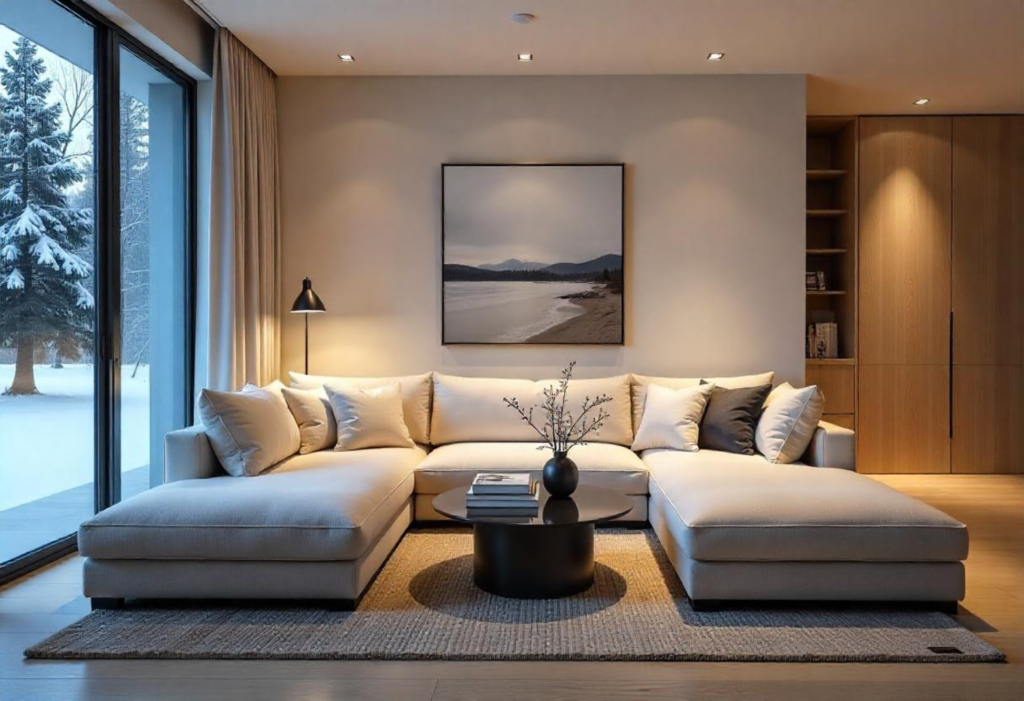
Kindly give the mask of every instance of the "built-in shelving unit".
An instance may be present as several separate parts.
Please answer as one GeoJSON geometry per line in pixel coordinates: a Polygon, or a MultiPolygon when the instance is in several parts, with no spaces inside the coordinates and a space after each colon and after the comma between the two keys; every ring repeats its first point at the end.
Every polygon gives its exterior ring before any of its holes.
{"type": "Polygon", "coordinates": [[[807,123],[806,199],[807,217],[806,271],[824,272],[825,290],[808,290],[806,296],[806,324],[836,322],[838,331],[838,358],[807,359],[805,377],[807,384],[818,384],[826,398],[825,419],[850,428],[855,428],[857,322],[856,318],[857,242],[857,119],[853,117],[810,117],[807,123]]]}

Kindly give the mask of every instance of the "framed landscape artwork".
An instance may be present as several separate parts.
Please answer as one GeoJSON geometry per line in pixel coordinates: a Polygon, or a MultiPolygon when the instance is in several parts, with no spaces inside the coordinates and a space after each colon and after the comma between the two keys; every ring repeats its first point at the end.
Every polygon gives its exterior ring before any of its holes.
{"type": "Polygon", "coordinates": [[[442,340],[443,344],[623,344],[624,340],[624,273],[623,164],[446,164],[442,166],[442,340]]]}

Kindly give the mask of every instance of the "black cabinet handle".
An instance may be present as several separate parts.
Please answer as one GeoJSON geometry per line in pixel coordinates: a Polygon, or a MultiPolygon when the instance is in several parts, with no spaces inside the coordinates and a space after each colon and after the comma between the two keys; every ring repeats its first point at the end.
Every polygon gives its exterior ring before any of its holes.
{"type": "Polygon", "coordinates": [[[949,360],[949,385],[948,389],[949,397],[949,408],[948,415],[949,419],[948,434],[950,439],[953,439],[954,429],[954,419],[953,415],[954,407],[954,392],[953,385],[954,363],[954,313],[952,309],[949,314],[949,346],[948,350],[949,360]]]}

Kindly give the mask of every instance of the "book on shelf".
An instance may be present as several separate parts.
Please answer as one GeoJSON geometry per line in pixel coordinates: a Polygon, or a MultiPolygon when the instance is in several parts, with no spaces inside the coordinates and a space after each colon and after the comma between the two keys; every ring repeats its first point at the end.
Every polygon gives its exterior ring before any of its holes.
{"type": "Polygon", "coordinates": [[[522,473],[480,473],[475,476],[471,484],[469,494],[476,495],[499,494],[532,494],[535,489],[535,482],[530,473],[524,472],[522,473]]]}
{"type": "Polygon", "coordinates": [[[807,340],[807,358],[814,359],[838,358],[838,331],[836,322],[811,323],[808,327],[807,340]]]}
{"type": "Polygon", "coordinates": [[[826,291],[826,273],[823,271],[806,271],[805,282],[807,292],[808,291],[826,291]]]}

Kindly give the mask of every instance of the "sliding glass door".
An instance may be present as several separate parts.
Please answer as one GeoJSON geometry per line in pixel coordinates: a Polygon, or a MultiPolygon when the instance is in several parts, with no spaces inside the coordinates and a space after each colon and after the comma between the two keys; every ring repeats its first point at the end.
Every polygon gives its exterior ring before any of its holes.
{"type": "Polygon", "coordinates": [[[119,138],[120,354],[120,492],[123,499],[162,482],[163,435],[185,425],[189,390],[188,367],[189,346],[187,312],[188,251],[187,238],[187,155],[186,88],[124,46],[119,51],[119,138]]]}
{"type": "Polygon", "coordinates": [[[36,0],[32,2],[2,2],[0,16],[0,582],[73,548],[78,524],[96,511],[162,482],[162,435],[189,422],[192,325],[192,244],[194,240],[194,83],[76,0],[36,0]]]}

